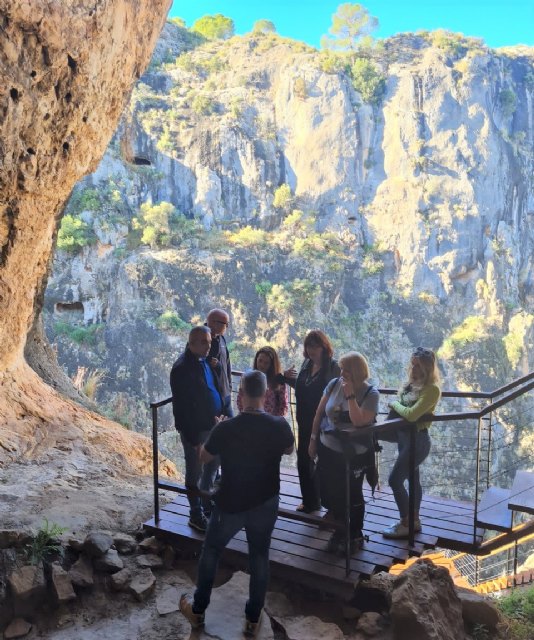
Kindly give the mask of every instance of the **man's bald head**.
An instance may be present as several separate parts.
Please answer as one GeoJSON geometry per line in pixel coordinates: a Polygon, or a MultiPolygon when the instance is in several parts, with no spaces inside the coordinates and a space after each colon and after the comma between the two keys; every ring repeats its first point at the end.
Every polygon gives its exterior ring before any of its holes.
{"type": "Polygon", "coordinates": [[[215,308],[210,311],[207,316],[206,323],[210,330],[212,336],[224,335],[229,324],[229,317],[228,313],[221,309],[215,308]]]}

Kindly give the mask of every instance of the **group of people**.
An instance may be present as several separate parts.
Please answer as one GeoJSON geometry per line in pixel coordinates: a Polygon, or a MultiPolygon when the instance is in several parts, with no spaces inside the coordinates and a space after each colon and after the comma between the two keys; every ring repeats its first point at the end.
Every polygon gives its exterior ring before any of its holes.
{"type": "MultiPolygon", "coordinates": [[[[246,609],[245,635],[256,634],[267,587],[269,546],[278,508],[280,481],[279,473],[281,456],[293,452],[294,440],[290,426],[284,417],[288,408],[287,384],[295,390],[297,426],[297,464],[302,500],[297,510],[306,513],[318,512],[324,506],[327,510],[326,517],[343,522],[347,501],[350,505],[350,532],[337,528],[328,541],[328,551],[338,553],[362,546],[365,509],[363,482],[365,475],[372,483],[374,476],[374,440],[370,426],[376,422],[380,392],[371,383],[368,362],[362,354],[350,351],[335,360],[330,339],[320,330],[309,331],[304,340],[304,361],[299,371],[293,366],[283,371],[276,350],[266,345],[256,353],[252,369],[243,374],[237,397],[238,416],[233,417],[231,398],[232,384],[230,358],[225,336],[229,323],[228,312],[214,308],[207,316],[206,323],[191,330],[185,351],[174,364],[170,378],[175,424],[182,441],[185,460],[185,480],[190,507],[189,526],[206,533],[199,565],[197,588],[194,595],[184,594],[180,608],[194,627],[203,625],[219,556],[230,539],[241,529],[245,529],[249,546],[250,594],[246,609]],[[218,491],[211,495],[219,468],[221,473],[218,491]],[[347,494],[346,471],[348,465],[350,481],[347,494]]],[[[434,411],[441,395],[436,357],[433,351],[419,346],[411,355],[407,379],[396,400],[390,404],[389,418],[399,417],[417,424],[415,454],[415,531],[421,531],[419,512],[422,494],[418,468],[430,452],[429,421],[420,419],[434,411]]],[[[387,538],[408,538],[408,494],[405,486],[409,472],[409,429],[399,427],[384,437],[398,444],[398,455],[389,480],[401,519],[381,532],[387,538]]]]}

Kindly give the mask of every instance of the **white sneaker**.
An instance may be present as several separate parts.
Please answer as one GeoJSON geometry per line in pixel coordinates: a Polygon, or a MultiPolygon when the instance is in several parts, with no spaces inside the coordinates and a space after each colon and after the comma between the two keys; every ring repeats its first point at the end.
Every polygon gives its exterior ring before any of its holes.
{"type": "MultiPolygon", "coordinates": [[[[395,524],[388,527],[381,532],[383,537],[391,539],[401,539],[409,537],[409,530],[408,526],[403,524],[400,521],[395,524]]],[[[414,523],[414,530],[416,533],[421,531],[421,523],[418,518],[414,523]]]]}

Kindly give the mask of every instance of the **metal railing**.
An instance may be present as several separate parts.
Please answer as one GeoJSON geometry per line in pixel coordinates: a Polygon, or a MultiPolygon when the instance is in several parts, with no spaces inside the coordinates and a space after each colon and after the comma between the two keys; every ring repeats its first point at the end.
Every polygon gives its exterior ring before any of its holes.
{"type": "MultiPolygon", "coordinates": [[[[493,391],[485,392],[442,391],[442,398],[452,398],[470,400],[488,400],[492,401],[478,411],[453,412],[424,416],[420,420],[427,420],[435,423],[458,422],[472,420],[477,420],[476,443],[473,531],[472,535],[474,548],[478,545],[477,526],[481,479],[481,463],[484,456],[487,467],[484,485],[489,486],[493,418],[495,411],[534,389],[534,371],[493,391]],[[487,432],[485,442],[483,435],[484,428],[487,432]]],[[[413,549],[415,545],[415,437],[418,425],[399,419],[381,421],[373,426],[358,430],[358,434],[373,433],[380,441],[380,435],[398,427],[409,428],[410,434],[408,493],[409,497],[409,528],[408,543],[413,549]]],[[[191,490],[182,485],[159,479],[158,409],[173,402],[170,396],[164,400],[150,404],[152,419],[154,501],[154,518],[157,525],[160,519],[159,490],[165,490],[183,494],[191,494],[191,490]]],[[[281,509],[280,514],[287,518],[315,524],[322,520],[318,517],[281,509]]],[[[379,388],[380,395],[396,395],[399,391],[389,388],[379,388]]],[[[497,546],[499,536],[487,545],[487,553],[497,546]]],[[[503,539],[502,545],[514,538],[514,534],[503,539]]],[[[233,375],[240,376],[242,372],[232,371],[233,375]]],[[[515,535],[516,539],[522,535],[519,530],[515,535]]],[[[349,559],[347,553],[347,571],[349,567],[349,559]]]]}

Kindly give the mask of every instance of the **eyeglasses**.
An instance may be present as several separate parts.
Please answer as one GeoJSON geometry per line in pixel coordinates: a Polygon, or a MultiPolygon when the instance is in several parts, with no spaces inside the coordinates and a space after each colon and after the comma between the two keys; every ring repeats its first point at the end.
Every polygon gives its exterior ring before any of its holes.
{"type": "Polygon", "coordinates": [[[429,358],[433,360],[435,359],[435,355],[433,351],[429,349],[421,347],[417,347],[412,354],[412,357],[418,358],[420,357],[425,358],[429,358]]]}
{"type": "Polygon", "coordinates": [[[214,322],[225,326],[227,327],[229,326],[229,322],[224,321],[216,319],[215,318],[214,322]]]}

